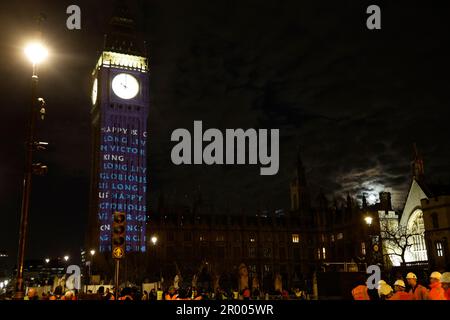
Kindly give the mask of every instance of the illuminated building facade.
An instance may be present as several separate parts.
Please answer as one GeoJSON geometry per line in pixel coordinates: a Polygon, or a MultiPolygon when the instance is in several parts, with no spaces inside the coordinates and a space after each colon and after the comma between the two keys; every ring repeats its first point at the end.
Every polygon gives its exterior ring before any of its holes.
{"type": "Polygon", "coordinates": [[[144,49],[139,47],[139,43],[134,34],[134,22],[123,8],[119,8],[111,22],[111,29],[106,38],[105,46],[92,73],[92,108],[91,112],[92,128],[92,168],[90,214],[88,237],[88,245],[100,252],[111,252],[111,228],[113,212],[117,211],[126,213],[126,252],[145,252],[146,250],[147,182],[147,124],[149,100],[148,64],[144,49]]]}

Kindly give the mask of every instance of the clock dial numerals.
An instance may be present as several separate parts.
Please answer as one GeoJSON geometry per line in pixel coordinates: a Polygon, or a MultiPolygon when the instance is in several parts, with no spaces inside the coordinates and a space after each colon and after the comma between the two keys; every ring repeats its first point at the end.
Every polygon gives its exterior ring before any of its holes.
{"type": "Polygon", "coordinates": [[[122,73],[115,76],[112,81],[112,87],[113,91],[119,98],[127,100],[134,98],[138,94],[139,90],[139,84],[137,79],[130,74],[122,73]]]}
{"type": "Polygon", "coordinates": [[[96,78],[94,81],[92,92],[92,104],[95,105],[97,100],[98,90],[98,81],[96,78]]]}

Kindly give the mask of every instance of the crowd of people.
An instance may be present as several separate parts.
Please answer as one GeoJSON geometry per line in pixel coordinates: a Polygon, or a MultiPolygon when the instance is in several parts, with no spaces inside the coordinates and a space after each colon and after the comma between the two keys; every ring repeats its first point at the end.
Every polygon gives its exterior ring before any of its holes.
{"type": "MultiPolygon", "coordinates": [[[[136,287],[126,287],[116,292],[115,288],[107,288],[100,286],[96,292],[79,293],[77,290],[70,290],[64,291],[62,287],[58,285],[53,292],[44,292],[39,296],[36,288],[28,288],[25,300],[105,300],[109,301],[114,300],[153,301],[160,300],[241,300],[289,300],[293,299],[302,300],[307,300],[309,297],[306,292],[297,288],[289,290],[276,291],[271,294],[255,289],[251,290],[248,288],[241,290],[225,290],[220,288],[215,291],[209,290],[204,290],[189,286],[176,288],[175,286],[171,286],[164,291],[160,288],[154,288],[148,291],[142,291],[136,287]]],[[[432,272],[429,278],[429,285],[426,286],[420,283],[416,274],[409,272],[405,278],[400,278],[396,279],[392,286],[384,280],[380,280],[377,287],[370,289],[365,282],[362,282],[351,291],[354,300],[450,300],[450,272],[446,272],[442,274],[438,272],[432,272]]]]}
{"type": "Polygon", "coordinates": [[[240,291],[236,290],[230,290],[218,289],[214,292],[210,290],[205,290],[189,287],[182,288],[169,287],[166,291],[154,288],[148,291],[142,291],[135,287],[126,287],[116,292],[115,288],[106,288],[101,285],[95,293],[89,290],[87,293],[80,293],[76,290],[69,290],[63,293],[62,288],[58,287],[52,292],[42,293],[40,297],[35,288],[29,288],[24,300],[103,300],[107,301],[116,300],[145,301],[168,300],[236,300],[288,300],[292,299],[305,300],[308,298],[306,293],[298,288],[292,289],[289,291],[285,290],[271,294],[261,292],[258,288],[252,291],[248,288],[240,291]]]}
{"type": "Polygon", "coordinates": [[[361,284],[355,287],[352,291],[352,295],[354,300],[426,300],[450,300],[450,272],[446,272],[442,274],[438,272],[432,272],[429,279],[429,286],[427,287],[419,283],[418,278],[415,273],[409,272],[404,279],[398,279],[393,283],[393,287],[383,280],[379,281],[377,289],[373,290],[369,290],[367,284],[361,284]]]}

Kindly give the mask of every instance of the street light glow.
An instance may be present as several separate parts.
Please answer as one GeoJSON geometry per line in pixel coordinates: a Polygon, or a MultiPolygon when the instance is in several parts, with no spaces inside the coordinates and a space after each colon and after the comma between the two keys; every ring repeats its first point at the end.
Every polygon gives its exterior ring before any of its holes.
{"type": "Polygon", "coordinates": [[[69,260],[69,256],[65,255],[67,256],[64,256],[64,260],[67,262],[69,260]]]}
{"type": "Polygon", "coordinates": [[[28,44],[25,49],[25,53],[28,58],[33,65],[39,64],[40,63],[44,61],[48,55],[48,51],[47,50],[41,43],[36,42],[28,44]]]}
{"type": "Polygon", "coordinates": [[[366,216],[368,217],[364,217],[366,218],[364,219],[368,226],[369,225],[370,226],[372,224],[373,218],[369,216],[366,216]]]}
{"type": "Polygon", "coordinates": [[[49,258],[46,258],[45,261],[47,264],[51,261],[50,260],[49,258]]]}
{"type": "Polygon", "coordinates": [[[94,256],[96,252],[96,251],[92,249],[93,250],[90,250],[91,257],[92,256],[94,256]]]}
{"type": "Polygon", "coordinates": [[[156,245],[157,241],[158,240],[156,236],[154,236],[151,238],[151,242],[154,244],[152,245],[156,245]]]}

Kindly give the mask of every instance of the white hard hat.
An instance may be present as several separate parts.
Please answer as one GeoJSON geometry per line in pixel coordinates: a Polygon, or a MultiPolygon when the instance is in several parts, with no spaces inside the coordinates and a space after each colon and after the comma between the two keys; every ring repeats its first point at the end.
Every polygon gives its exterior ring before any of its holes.
{"type": "Polygon", "coordinates": [[[410,272],[409,272],[406,277],[406,279],[417,279],[417,277],[414,273],[410,272]]]}
{"type": "Polygon", "coordinates": [[[394,284],[394,286],[400,286],[405,288],[406,287],[404,281],[402,280],[396,280],[394,284]]]}
{"type": "Polygon", "coordinates": [[[442,274],[441,279],[440,278],[441,283],[450,283],[450,272],[446,272],[442,274]]]}
{"type": "Polygon", "coordinates": [[[441,273],[434,271],[436,272],[432,272],[430,276],[430,278],[433,278],[439,280],[441,279],[441,273]]]}
{"type": "Polygon", "coordinates": [[[382,295],[386,296],[393,292],[393,290],[391,286],[385,283],[384,283],[382,284],[381,284],[379,289],[378,290],[380,296],[382,295]]]}

